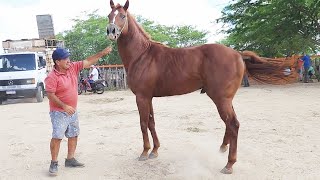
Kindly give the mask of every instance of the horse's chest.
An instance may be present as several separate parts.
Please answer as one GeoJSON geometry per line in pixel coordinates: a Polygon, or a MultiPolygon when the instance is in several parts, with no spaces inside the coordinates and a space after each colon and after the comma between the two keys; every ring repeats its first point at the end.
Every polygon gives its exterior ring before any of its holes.
{"type": "Polygon", "coordinates": [[[138,79],[132,75],[131,76],[129,72],[128,74],[127,78],[127,82],[129,86],[131,89],[134,88],[139,84],[140,84],[138,79]]]}
{"type": "Polygon", "coordinates": [[[150,87],[152,83],[150,82],[150,78],[144,75],[142,76],[137,76],[136,74],[132,74],[128,73],[127,80],[128,85],[132,92],[136,94],[137,93],[142,92],[142,93],[148,89],[150,89],[150,87]]]}

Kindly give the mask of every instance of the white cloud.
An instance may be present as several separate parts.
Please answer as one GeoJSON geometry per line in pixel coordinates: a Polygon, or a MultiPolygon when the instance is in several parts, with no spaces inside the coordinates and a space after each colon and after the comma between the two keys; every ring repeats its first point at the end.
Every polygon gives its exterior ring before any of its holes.
{"type": "MultiPolygon", "coordinates": [[[[47,0],[39,0],[38,3],[18,6],[16,1],[15,5],[9,6],[8,2],[5,3],[0,1],[0,22],[1,26],[0,31],[0,40],[30,38],[38,38],[36,15],[43,14],[51,14],[54,22],[55,33],[70,29],[74,23],[70,20],[75,18],[85,11],[91,12],[97,9],[99,14],[106,15],[110,12],[109,0],[57,0],[53,1],[47,0]]],[[[132,14],[139,15],[165,25],[171,25],[175,24],[182,25],[193,25],[202,30],[206,30],[211,32],[211,38],[208,40],[212,42],[215,40],[221,39],[221,37],[215,38],[214,34],[219,26],[212,23],[220,16],[221,7],[214,7],[213,1],[203,0],[192,1],[180,0],[163,0],[159,1],[147,0],[131,0],[130,3],[129,10],[132,14]]],[[[114,0],[114,3],[124,4],[126,0],[114,0]]],[[[216,3],[227,2],[229,0],[221,0],[216,3]]],[[[22,0],[20,4],[26,4],[22,0]]],[[[2,51],[2,46],[0,45],[0,51],[2,51]]]]}

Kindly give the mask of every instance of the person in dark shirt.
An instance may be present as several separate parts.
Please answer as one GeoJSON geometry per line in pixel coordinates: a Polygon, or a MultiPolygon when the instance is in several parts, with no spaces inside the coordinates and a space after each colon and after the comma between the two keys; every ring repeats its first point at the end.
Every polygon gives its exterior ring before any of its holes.
{"type": "Polygon", "coordinates": [[[308,72],[311,65],[311,59],[309,55],[308,54],[304,54],[304,56],[300,59],[303,60],[304,64],[303,63],[304,69],[304,82],[307,83],[309,82],[309,77],[308,72]]]}

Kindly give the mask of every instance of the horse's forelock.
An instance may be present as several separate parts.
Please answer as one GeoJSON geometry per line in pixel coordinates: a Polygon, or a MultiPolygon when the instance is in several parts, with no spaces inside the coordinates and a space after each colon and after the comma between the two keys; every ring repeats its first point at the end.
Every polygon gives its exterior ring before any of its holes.
{"type": "Polygon", "coordinates": [[[119,3],[114,7],[117,9],[122,8],[122,7],[119,3]]]}

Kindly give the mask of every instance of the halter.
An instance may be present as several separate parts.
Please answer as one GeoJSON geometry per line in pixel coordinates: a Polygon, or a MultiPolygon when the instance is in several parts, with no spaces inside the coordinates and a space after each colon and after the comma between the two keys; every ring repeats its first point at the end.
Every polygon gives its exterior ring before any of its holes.
{"type": "Polygon", "coordinates": [[[125,15],[125,21],[126,19],[125,23],[122,28],[119,35],[119,38],[121,34],[128,21],[127,16],[127,12],[125,15]]]}
{"type": "MultiPolygon", "coordinates": [[[[125,23],[121,29],[119,35],[117,39],[120,37],[124,28],[127,24],[128,22],[128,17],[126,12],[125,17],[125,21],[126,19],[125,23]]],[[[113,23],[108,23],[111,25],[113,25],[119,29],[117,25],[113,23]]]]}

